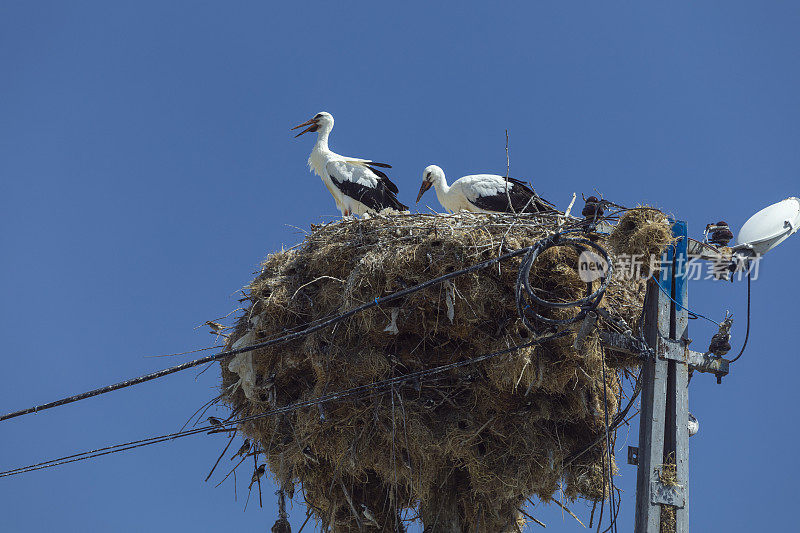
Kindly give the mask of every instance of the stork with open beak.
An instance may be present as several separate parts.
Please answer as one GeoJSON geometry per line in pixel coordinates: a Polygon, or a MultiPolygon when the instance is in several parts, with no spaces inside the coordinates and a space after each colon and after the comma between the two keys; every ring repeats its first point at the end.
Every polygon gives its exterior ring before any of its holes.
{"type": "Polygon", "coordinates": [[[424,169],[422,184],[416,200],[417,204],[428,189],[434,187],[438,199],[442,206],[450,212],[466,211],[484,213],[508,212],[529,213],[556,212],[555,206],[540,197],[523,182],[517,179],[496,175],[484,174],[463,176],[448,186],[443,169],[435,165],[430,165],[424,169]]]}
{"type": "Polygon", "coordinates": [[[308,132],[317,132],[317,140],[308,159],[309,168],[320,177],[328,190],[334,198],[337,207],[344,216],[380,213],[392,213],[405,212],[408,208],[397,200],[397,187],[380,168],[391,168],[390,165],[369,160],[342,156],[331,151],[328,146],[328,139],[334,124],[333,116],[326,112],[321,112],[292,130],[308,126],[294,137],[298,137],[308,132]]]}

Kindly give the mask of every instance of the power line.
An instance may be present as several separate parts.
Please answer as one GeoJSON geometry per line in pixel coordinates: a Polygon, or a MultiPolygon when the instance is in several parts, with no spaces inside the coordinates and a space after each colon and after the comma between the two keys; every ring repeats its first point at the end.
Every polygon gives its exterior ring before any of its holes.
{"type": "MultiPolygon", "coordinates": [[[[411,381],[457,368],[478,363],[528,347],[564,336],[570,332],[566,329],[558,332],[498,351],[432,368],[418,371],[328,394],[315,398],[298,402],[232,421],[223,421],[224,426],[232,426],[253,420],[283,414],[303,408],[352,397],[365,396],[407,381],[411,381]]],[[[6,477],[85,460],[180,438],[219,429],[213,425],[187,430],[114,445],[62,457],[26,466],[0,472],[0,477],[6,477]]]]}
{"type": "Polygon", "coordinates": [[[54,459],[6,471],[0,472],[0,477],[7,477],[44,469],[98,457],[167,441],[208,431],[214,429],[212,425],[201,428],[196,428],[191,430],[118,444],[54,459]]]}
{"type": "MultiPolygon", "coordinates": [[[[592,247],[607,258],[605,250],[591,242],[580,239],[562,238],[562,234],[577,232],[580,228],[570,228],[541,239],[533,246],[522,248],[427,281],[420,284],[374,300],[343,313],[305,324],[304,329],[252,345],[234,349],[128,380],[42,405],[11,413],[0,417],[0,421],[70,403],[155,379],[196,366],[219,360],[241,353],[294,340],[339,322],[367,309],[401,298],[441,282],[491,266],[505,260],[524,255],[518,276],[515,294],[520,315],[526,327],[535,333],[535,329],[525,316],[529,312],[536,321],[565,326],[577,320],[599,304],[608,280],[599,289],[585,298],[572,302],[550,302],[536,297],[528,280],[531,264],[541,252],[552,246],[571,246],[577,248],[592,247]],[[552,308],[580,307],[580,311],[575,318],[553,323],[532,310],[531,306],[523,301],[526,297],[534,304],[552,308]]],[[[460,367],[477,363],[567,335],[571,331],[565,328],[550,334],[536,337],[529,342],[491,353],[403,375],[306,400],[233,421],[225,422],[225,426],[238,424],[251,420],[285,413],[302,408],[361,395],[373,394],[386,387],[448,371],[460,367]]],[[[0,477],[8,476],[93,458],[196,434],[216,428],[204,427],[130,442],[72,455],[7,471],[0,473],[0,477]]],[[[609,426],[606,420],[606,436],[619,425],[630,408],[641,386],[637,377],[637,386],[627,407],[617,415],[609,426]]],[[[602,436],[570,459],[567,464],[572,462],[602,441],[602,436]]]]}
{"type": "MultiPolygon", "coordinates": [[[[558,241],[561,234],[578,231],[578,229],[568,229],[540,240],[535,245],[519,249],[454,272],[449,273],[383,297],[377,297],[372,301],[327,319],[313,323],[302,330],[259,343],[222,352],[134,378],[44,404],[27,408],[0,416],[1,421],[72,403],[153,380],[194,367],[208,363],[221,360],[234,355],[292,341],[337,323],[363,311],[401,298],[447,280],[480,270],[515,257],[536,252],[543,247],[551,246],[558,241]]],[[[531,298],[536,299],[529,285],[525,284],[524,289],[531,298]]],[[[517,287],[517,299],[521,298],[521,289],[517,287]]],[[[528,322],[523,313],[523,319],[527,326],[528,322]]],[[[565,307],[564,303],[558,306],[565,307]]]]}

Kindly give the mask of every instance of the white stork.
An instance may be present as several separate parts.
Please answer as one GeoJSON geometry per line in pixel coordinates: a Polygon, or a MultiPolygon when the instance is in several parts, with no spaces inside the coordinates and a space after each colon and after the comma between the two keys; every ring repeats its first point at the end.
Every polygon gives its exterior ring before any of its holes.
{"type": "Polygon", "coordinates": [[[483,174],[465,176],[457,180],[449,187],[446,181],[444,171],[436,165],[430,165],[424,169],[422,184],[416,202],[418,203],[425,192],[433,185],[439,202],[450,212],[466,211],[483,213],[504,212],[528,213],[555,212],[555,206],[540,197],[520,180],[497,175],[483,174]]]}
{"type": "Polygon", "coordinates": [[[378,167],[391,169],[390,165],[369,160],[342,156],[331,151],[328,146],[328,139],[334,124],[333,116],[326,112],[320,112],[311,119],[293,128],[309,126],[294,137],[298,137],[307,132],[317,132],[317,140],[308,159],[308,164],[311,170],[318,175],[334,198],[337,207],[344,216],[378,213],[393,213],[405,211],[409,208],[397,201],[398,188],[378,167]]]}

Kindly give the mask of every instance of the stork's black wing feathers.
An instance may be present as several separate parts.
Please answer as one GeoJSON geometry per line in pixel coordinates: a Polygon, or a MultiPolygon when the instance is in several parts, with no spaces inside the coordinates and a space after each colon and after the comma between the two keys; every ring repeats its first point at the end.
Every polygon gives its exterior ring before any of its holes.
{"type": "Polygon", "coordinates": [[[387,179],[385,180],[379,176],[379,179],[376,187],[370,187],[348,180],[339,181],[335,176],[329,175],[334,184],[346,195],[357,200],[377,212],[381,212],[383,209],[390,208],[400,211],[406,211],[408,207],[399,202],[395,195],[397,190],[393,183],[387,179]]]}
{"type": "Polygon", "coordinates": [[[500,212],[513,212],[509,206],[509,199],[514,212],[540,213],[556,211],[555,206],[549,202],[540,197],[522,181],[514,178],[509,177],[507,180],[515,185],[506,191],[504,187],[495,194],[477,197],[472,203],[479,208],[487,211],[500,212]]]}
{"type": "Polygon", "coordinates": [[[508,181],[517,185],[519,185],[526,189],[530,191],[531,189],[529,188],[527,183],[521,180],[515,178],[509,177],[507,178],[503,176],[503,179],[507,179],[508,181]]]}
{"type": "MultiPolygon", "coordinates": [[[[385,185],[389,190],[395,194],[397,194],[399,191],[396,185],[390,180],[386,174],[381,171],[371,166],[375,163],[370,163],[366,165],[370,170],[379,177],[379,181],[383,181],[385,185]]],[[[385,165],[386,168],[391,168],[387,165],[385,165]]]]}
{"type": "Polygon", "coordinates": [[[392,166],[388,164],[373,161],[369,161],[368,163],[367,161],[367,165],[380,167],[387,168],[392,168],[392,166]]]}

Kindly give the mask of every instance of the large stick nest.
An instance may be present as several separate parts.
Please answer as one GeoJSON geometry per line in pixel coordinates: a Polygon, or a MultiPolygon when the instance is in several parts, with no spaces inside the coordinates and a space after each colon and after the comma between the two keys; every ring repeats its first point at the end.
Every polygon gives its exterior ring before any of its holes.
{"type": "MultiPolygon", "coordinates": [[[[548,502],[559,488],[567,498],[603,499],[608,493],[602,444],[585,451],[604,434],[606,410],[611,420],[620,408],[624,371],[637,365],[636,359],[617,352],[605,351],[607,403],[604,407],[603,352],[595,329],[580,350],[573,349],[574,334],[419,380],[410,380],[366,394],[242,422],[239,430],[257,443],[278,483],[290,493],[297,482],[318,521],[338,531],[403,529],[399,516],[407,509],[417,509],[430,531],[444,531],[455,523],[465,531],[503,531],[516,526],[517,510],[531,496],[548,502]],[[364,516],[362,504],[373,514],[374,524],[364,516]]],[[[533,338],[517,315],[514,293],[519,258],[436,285],[294,341],[241,354],[222,363],[222,392],[239,419],[296,402],[524,344],[533,338]]],[[[314,227],[298,247],[269,255],[246,292],[249,306],[230,339],[228,347],[248,345],[286,334],[312,322],[512,250],[530,246],[557,229],[557,218],[490,215],[414,215],[341,221],[314,227]]],[[[568,247],[550,248],[534,262],[530,281],[540,297],[553,301],[574,301],[585,295],[587,286],[577,275],[577,253],[568,247]]],[[[668,221],[659,211],[629,210],[609,239],[594,237],[611,252],[648,254],[662,250],[671,239],[668,221]]],[[[643,301],[644,282],[616,276],[599,304],[636,329],[643,301]]],[[[545,316],[562,318],[578,312],[574,309],[536,309],[545,316]]]]}

